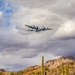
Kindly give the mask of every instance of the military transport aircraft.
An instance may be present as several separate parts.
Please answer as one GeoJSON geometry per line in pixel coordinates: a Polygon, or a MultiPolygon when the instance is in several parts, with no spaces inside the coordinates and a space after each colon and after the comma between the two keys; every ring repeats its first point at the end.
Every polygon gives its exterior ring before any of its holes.
{"type": "Polygon", "coordinates": [[[52,30],[53,29],[47,28],[46,28],[43,26],[40,27],[36,26],[32,25],[34,26],[26,25],[25,26],[32,29],[28,29],[28,31],[36,31],[36,32],[48,30],[52,30]]]}

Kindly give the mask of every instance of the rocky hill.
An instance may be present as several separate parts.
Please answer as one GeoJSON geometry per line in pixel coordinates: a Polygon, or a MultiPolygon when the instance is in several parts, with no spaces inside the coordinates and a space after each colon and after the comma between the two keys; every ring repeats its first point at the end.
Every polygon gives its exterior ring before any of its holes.
{"type": "MultiPolygon", "coordinates": [[[[47,75],[62,75],[62,62],[64,64],[64,68],[66,69],[66,67],[69,63],[70,68],[69,71],[70,69],[70,74],[68,75],[75,75],[75,57],[71,56],[63,56],[59,58],[54,60],[49,60],[45,62],[45,70],[47,73],[47,75]]],[[[41,75],[42,69],[41,71],[41,66],[37,66],[37,67],[36,69],[33,65],[32,67],[30,67],[23,71],[24,74],[26,75],[41,75]],[[33,67],[34,67],[34,68],[33,69],[33,67]],[[39,74],[37,74],[37,73],[38,73],[39,74]]],[[[63,70],[65,71],[67,70],[63,70]]],[[[66,73],[67,72],[65,72],[65,73],[66,73]]]]}
{"type": "Polygon", "coordinates": [[[0,72],[5,72],[5,70],[4,69],[0,69],[0,72]]]}
{"type": "Polygon", "coordinates": [[[63,56],[58,59],[53,60],[49,60],[45,62],[45,66],[49,68],[55,68],[63,63],[65,64],[71,62],[75,62],[75,58],[72,56],[63,56]]]}
{"type": "MultiPolygon", "coordinates": [[[[75,57],[71,56],[63,56],[59,58],[54,60],[49,60],[45,62],[45,71],[46,75],[62,75],[62,63],[64,64],[63,68],[64,66],[64,71],[65,75],[66,75],[67,66],[69,70],[69,75],[75,75],[75,57]],[[69,68],[68,66],[69,64],[69,68]]],[[[33,65],[35,66],[31,66],[29,67],[25,70],[18,72],[0,72],[4,74],[0,74],[1,75],[42,75],[41,72],[42,74],[42,70],[41,66],[37,65],[33,65]]]]}
{"type": "MultiPolygon", "coordinates": [[[[65,64],[71,62],[75,62],[75,57],[71,56],[63,56],[59,58],[54,60],[49,60],[45,62],[45,67],[49,68],[49,69],[58,67],[59,66],[63,63],[65,64]]],[[[33,65],[35,66],[31,66],[26,69],[34,69],[42,67],[38,65],[33,65]]]]}
{"type": "Polygon", "coordinates": [[[42,67],[38,65],[33,65],[35,66],[31,66],[26,69],[36,69],[42,67]]]}

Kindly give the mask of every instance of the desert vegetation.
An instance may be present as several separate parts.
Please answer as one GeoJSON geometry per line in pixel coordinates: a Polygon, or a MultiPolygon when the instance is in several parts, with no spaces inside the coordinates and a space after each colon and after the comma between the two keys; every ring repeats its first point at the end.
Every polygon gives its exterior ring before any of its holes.
{"type": "MultiPolygon", "coordinates": [[[[52,68],[45,66],[44,59],[44,57],[42,57],[42,66],[41,66],[37,68],[33,67],[34,68],[29,68],[23,71],[15,72],[0,72],[0,75],[75,75],[75,60],[73,60],[73,61],[60,64],[58,64],[60,65],[54,68],[52,68]]],[[[58,61],[60,60],[55,60],[58,61]]],[[[67,60],[66,58],[65,60],[67,60]]],[[[72,60],[71,58],[70,60],[72,60]]],[[[69,58],[68,57],[68,59],[69,59],[69,58]]]]}

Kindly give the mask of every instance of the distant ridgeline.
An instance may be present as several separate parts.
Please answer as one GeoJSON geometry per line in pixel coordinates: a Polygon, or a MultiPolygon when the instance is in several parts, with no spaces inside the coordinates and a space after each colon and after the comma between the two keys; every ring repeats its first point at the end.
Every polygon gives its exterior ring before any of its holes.
{"type": "Polygon", "coordinates": [[[64,56],[66,57],[63,56],[58,59],[53,60],[49,60],[44,63],[44,68],[43,66],[44,70],[44,74],[42,74],[42,66],[36,65],[28,67],[27,69],[22,71],[16,72],[5,72],[5,70],[1,69],[0,70],[0,75],[75,75],[75,58],[72,56],[64,56]]]}
{"type": "Polygon", "coordinates": [[[5,70],[4,69],[0,69],[0,72],[5,72],[5,70]]]}

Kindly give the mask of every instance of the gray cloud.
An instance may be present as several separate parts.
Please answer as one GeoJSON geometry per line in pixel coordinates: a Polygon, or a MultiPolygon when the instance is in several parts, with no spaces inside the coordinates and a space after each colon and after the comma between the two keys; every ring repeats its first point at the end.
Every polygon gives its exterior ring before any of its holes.
{"type": "Polygon", "coordinates": [[[74,26],[75,22],[75,19],[70,19],[72,20],[68,20],[63,23],[61,28],[56,32],[54,37],[56,37],[58,39],[64,40],[75,39],[75,24],[74,26]],[[65,33],[65,34],[64,35],[64,33],[65,33]]]}
{"type": "Polygon", "coordinates": [[[0,10],[0,30],[2,26],[3,28],[3,16],[2,18],[3,14],[0,10]]]}
{"type": "Polygon", "coordinates": [[[5,28],[2,23],[4,22],[2,18],[0,18],[0,51],[0,58],[1,62],[0,63],[2,68],[6,69],[8,71],[16,71],[21,70],[29,66],[30,65],[36,64],[40,64],[41,62],[40,56],[43,55],[45,55],[46,59],[51,59],[55,57],[56,55],[56,57],[64,55],[75,55],[74,47],[75,37],[75,25],[74,27],[75,21],[74,15],[75,11],[74,12],[75,2],[72,0],[62,0],[64,1],[58,0],[37,0],[39,1],[33,0],[18,0],[16,3],[16,0],[4,0],[7,2],[11,3],[11,5],[14,11],[14,14],[12,14],[12,19],[11,17],[10,24],[11,24],[9,28],[5,28]],[[26,29],[25,24],[42,26],[43,25],[47,27],[53,28],[53,31],[49,31],[37,33],[27,33],[26,29]],[[48,56],[46,55],[47,53],[48,55],[48,56]],[[34,62],[32,61],[35,60],[34,62]],[[7,64],[6,62],[7,60],[7,64]],[[38,61],[40,62],[37,62],[38,61]]]}
{"type": "Polygon", "coordinates": [[[74,18],[75,14],[74,15],[75,11],[74,9],[75,7],[75,3],[74,5],[75,1],[71,0],[67,1],[69,0],[65,0],[61,1],[62,0],[58,1],[59,2],[54,5],[50,7],[52,11],[60,15],[60,16],[64,16],[64,18],[74,18]]]}
{"type": "MultiPolygon", "coordinates": [[[[38,0],[30,0],[32,1],[28,0],[27,1],[23,0],[18,0],[16,4],[16,6],[22,5],[23,6],[27,8],[44,8],[45,6],[54,4],[59,0],[42,0],[44,1],[40,0],[36,1],[38,0]]],[[[10,0],[6,0],[6,2],[9,2],[13,4],[14,6],[16,1],[14,0],[12,0],[14,1],[10,0]]]]}
{"type": "Polygon", "coordinates": [[[66,40],[68,41],[62,40],[64,41],[59,42],[61,41],[57,42],[55,42],[55,46],[56,46],[54,51],[53,52],[55,55],[64,56],[70,55],[75,56],[74,43],[75,41],[73,40],[66,40]]]}

